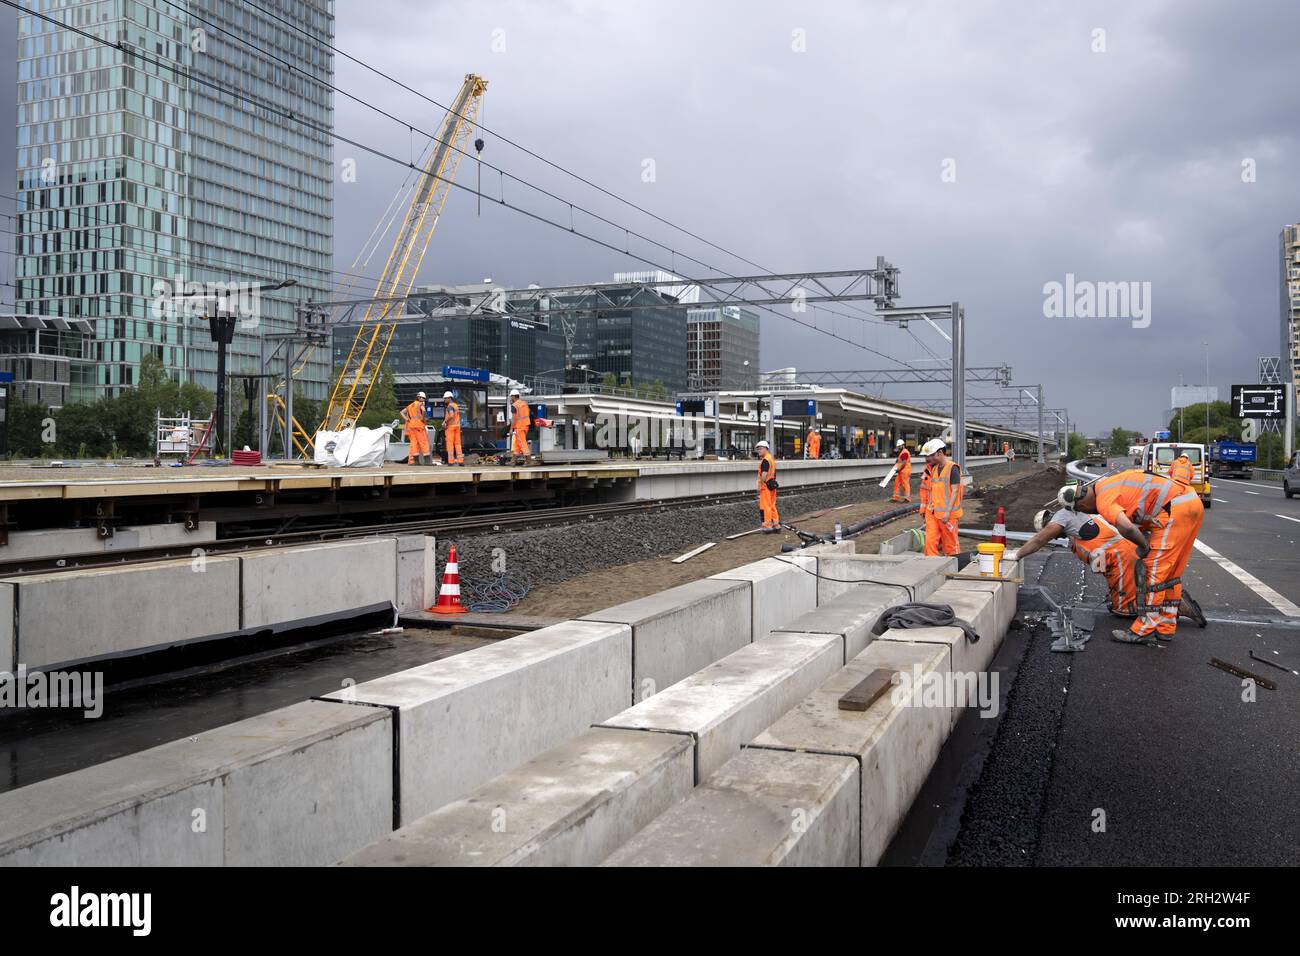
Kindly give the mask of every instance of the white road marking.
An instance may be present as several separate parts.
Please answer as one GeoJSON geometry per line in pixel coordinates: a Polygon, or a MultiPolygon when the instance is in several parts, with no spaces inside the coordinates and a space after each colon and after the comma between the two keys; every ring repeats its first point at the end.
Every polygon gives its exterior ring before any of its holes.
{"type": "Polygon", "coordinates": [[[1230,560],[1220,554],[1198,538],[1194,543],[1195,547],[1283,614],[1287,616],[1300,617],[1300,607],[1230,560]]]}
{"type": "Polygon", "coordinates": [[[1300,518],[1291,517],[1285,515],[1275,514],[1274,516],[1295,522],[1300,523],[1300,518]]]}
{"type": "MultiPolygon", "coordinates": [[[[1211,479],[1213,483],[1217,483],[1221,482],[1236,485],[1242,485],[1247,487],[1254,485],[1258,487],[1258,483],[1251,481],[1242,481],[1238,480],[1215,477],[1211,479]]],[[[1280,485],[1277,485],[1278,490],[1281,490],[1280,485]]]]}
{"type": "Polygon", "coordinates": [[[1244,493],[1258,496],[1261,493],[1255,491],[1245,490],[1244,493]]]}
{"type": "Polygon", "coordinates": [[[1216,502],[1223,503],[1229,503],[1226,499],[1216,498],[1211,499],[1216,502]]]}

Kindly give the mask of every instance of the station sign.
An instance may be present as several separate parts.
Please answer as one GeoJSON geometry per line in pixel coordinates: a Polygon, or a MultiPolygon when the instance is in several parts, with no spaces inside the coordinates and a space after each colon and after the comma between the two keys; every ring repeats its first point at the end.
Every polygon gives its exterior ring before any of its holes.
{"type": "Polygon", "coordinates": [[[779,415],[784,418],[795,417],[804,417],[815,418],[817,414],[817,400],[789,399],[781,399],[779,415]]]}
{"type": "Polygon", "coordinates": [[[712,416],[714,403],[712,399],[682,399],[676,402],[676,412],[677,416],[692,415],[701,415],[712,416]]]}
{"type": "Polygon", "coordinates": [[[1254,385],[1231,385],[1231,394],[1232,416],[1236,418],[1251,418],[1273,420],[1285,418],[1286,395],[1285,386],[1281,384],[1258,384],[1254,385]]]}
{"type": "Polygon", "coordinates": [[[443,378],[463,380],[485,383],[490,382],[490,372],[485,369],[476,369],[454,366],[442,366],[443,378]]]}

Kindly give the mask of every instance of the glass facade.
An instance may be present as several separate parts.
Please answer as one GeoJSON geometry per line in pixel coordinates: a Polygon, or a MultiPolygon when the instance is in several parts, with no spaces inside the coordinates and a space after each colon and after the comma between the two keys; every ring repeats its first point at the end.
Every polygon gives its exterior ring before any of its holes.
{"type": "MultiPolygon", "coordinates": [[[[330,298],[332,259],[332,91],[333,1],[329,0],[267,0],[268,14],[237,0],[31,0],[28,6],[124,48],[111,48],[28,15],[18,15],[16,310],[24,313],[92,320],[94,331],[87,362],[74,368],[73,400],[93,399],[132,385],[142,355],[157,354],[174,378],[215,389],[216,354],[203,319],[157,308],[156,297],[182,283],[261,283],[293,278],[297,286],[259,296],[257,313],[243,316],[228,354],[231,372],[256,369],[262,334],[290,329],[296,303],[330,298]],[[314,132],[266,107],[290,111],[327,132],[314,132]]],[[[328,369],[326,355],[304,369],[303,390],[311,397],[323,397],[328,369]]]]}
{"type": "MultiPolygon", "coordinates": [[[[602,376],[613,375],[618,384],[643,388],[660,381],[671,395],[687,387],[687,308],[636,308],[637,297],[646,296],[647,303],[656,298],[642,289],[631,298],[629,307],[576,316],[572,364],[587,366],[602,376]]],[[[556,296],[556,306],[583,303],[582,297],[556,296]]]]}
{"type": "Polygon", "coordinates": [[[759,364],[760,330],[758,314],[739,307],[717,308],[695,308],[688,311],[688,376],[691,390],[711,390],[750,387],[756,384],[759,364]]]}

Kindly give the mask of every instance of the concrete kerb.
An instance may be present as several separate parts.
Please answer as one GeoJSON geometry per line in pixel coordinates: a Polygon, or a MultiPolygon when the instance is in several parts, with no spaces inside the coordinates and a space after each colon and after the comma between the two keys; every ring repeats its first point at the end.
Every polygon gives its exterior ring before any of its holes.
{"type": "Polygon", "coordinates": [[[751,583],[752,621],[751,641],[759,640],[803,613],[816,607],[817,599],[816,557],[796,553],[762,560],[711,576],[710,580],[747,581],[751,583]]]}
{"type": "Polygon", "coordinates": [[[347,866],[595,866],[663,812],[687,797],[694,786],[691,741],[686,737],[596,727],[494,778],[468,795],[356,852],[342,863],[347,866]]]}
{"type": "Polygon", "coordinates": [[[759,733],[842,667],[842,640],[837,634],[781,634],[750,644],[634,706],[602,722],[599,726],[682,735],[694,741],[695,782],[702,782],[736,754],[759,733]]]}
{"type": "Polygon", "coordinates": [[[240,591],[241,627],[248,629],[279,626],[287,622],[305,621],[382,605],[397,606],[397,538],[381,537],[256,552],[239,557],[241,580],[240,591]]]}
{"type": "Polygon", "coordinates": [[[856,866],[860,860],[859,764],[851,757],[751,749],[734,757],[678,805],[671,807],[605,860],[603,866],[856,866]]]}
{"type": "Polygon", "coordinates": [[[465,795],[492,778],[578,734],[627,707],[632,670],[632,632],[628,625],[585,621],[568,621],[360,684],[326,696],[324,700],[386,708],[393,713],[396,742],[397,812],[393,827],[405,825],[465,795]]]}
{"type": "Polygon", "coordinates": [[[875,865],[883,854],[934,763],[952,725],[951,705],[926,705],[924,681],[950,673],[949,648],[933,644],[875,640],[858,657],[756,738],[749,748],[816,753],[852,757],[860,763],[860,824],[862,865],[875,865]],[[893,691],[887,692],[864,711],[846,711],[838,709],[839,698],[879,667],[912,675],[914,664],[920,667],[924,682],[916,684],[895,704],[893,691]]]}
{"type": "Polygon", "coordinates": [[[47,865],[135,866],[148,865],[325,865],[389,833],[393,813],[391,727],[386,711],[308,701],[0,795],[0,866],[47,865]]]}
{"type": "Polygon", "coordinates": [[[979,587],[972,589],[954,586],[973,582],[950,581],[928,598],[931,603],[951,606],[955,616],[972,626],[981,639],[975,643],[969,642],[961,628],[947,627],[887,630],[876,639],[919,642],[941,641],[951,647],[952,668],[954,672],[966,674],[987,670],[1000,645],[1004,632],[998,628],[996,609],[997,594],[979,587]],[[950,634],[955,630],[960,634],[960,641],[950,634]]]}
{"type": "Polygon", "coordinates": [[[783,633],[818,633],[839,635],[843,642],[845,664],[861,653],[872,639],[872,631],[884,610],[907,601],[907,593],[900,587],[871,584],[856,584],[850,590],[820,605],[815,609],[800,616],[773,632],[774,636],[783,633]]]}
{"type": "Polygon", "coordinates": [[[824,555],[818,557],[818,604],[823,604],[854,588],[857,581],[882,582],[907,587],[912,595],[907,599],[923,602],[944,582],[944,572],[956,571],[956,558],[946,557],[856,555],[824,555]]]}

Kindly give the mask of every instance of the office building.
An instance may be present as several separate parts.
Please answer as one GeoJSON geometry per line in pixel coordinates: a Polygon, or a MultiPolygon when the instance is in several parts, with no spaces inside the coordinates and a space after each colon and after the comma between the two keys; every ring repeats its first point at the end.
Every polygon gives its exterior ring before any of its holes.
{"type": "Polygon", "coordinates": [[[1300,224],[1284,226],[1280,236],[1280,347],[1281,365],[1279,370],[1283,376],[1283,381],[1300,386],[1300,224]]]}
{"type": "Polygon", "coordinates": [[[758,315],[750,310],[733,307],[694,308],[687,311],[688,355],[688,387],[694,391],[701,391],[753,387],[757,381],[760,339],[758,315]]]}

